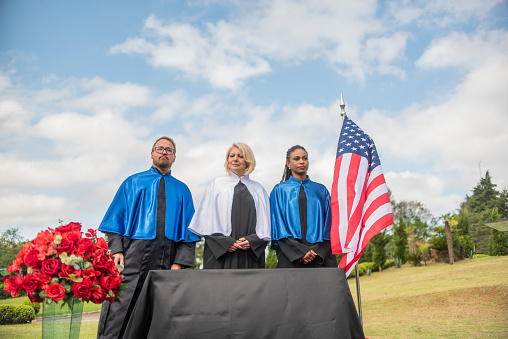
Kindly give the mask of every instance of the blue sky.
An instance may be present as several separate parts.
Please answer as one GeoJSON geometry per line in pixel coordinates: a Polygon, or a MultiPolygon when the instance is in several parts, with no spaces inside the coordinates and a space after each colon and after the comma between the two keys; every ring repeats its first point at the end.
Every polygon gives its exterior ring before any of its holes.
{"type": "Polygon", "coordinates": [[[386,180],[395,200],[419,200],[436,216],[455,211],[485,171],[489,169],[499,189],[508,185],[508,158],[504,149],[508,143],[508,3],[496,0],[414,1],[206,1],[22,1],[1,0],[0,5],[0,231],[17,226],[28,239],[41,229],[57,225],[58,220],[82,222],[86,227],[97,228],[120,183],[129,175],[149,168],[151,143],[163,134],[175,138],[178,151],[172,174],[188,184],[197,203],[210,179],[223,173],[224,153],[232,142],[247,142],[254,151],[258,165],[251,177],[263,184],[268,193],[281,177],[286,149],[295,144],[304,145],[310,153],[310,178],[331,187],[335,152],[341,124],[339,104],[340,93],[344,94],[348,116],[373,138],[379,151],[386,180]]]}

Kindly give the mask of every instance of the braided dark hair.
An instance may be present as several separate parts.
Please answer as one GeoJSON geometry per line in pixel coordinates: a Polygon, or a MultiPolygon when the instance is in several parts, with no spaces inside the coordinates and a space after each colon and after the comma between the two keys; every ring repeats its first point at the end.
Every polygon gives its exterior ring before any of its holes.
{"type": "Polygon", "coordinates": [[[295,145],[293,146],[287,150],[286,156],[286,160],[284,168],[283,176],[282,177],[281,182],[288,180],[291,175],[291,170],[288,168],[287,163],[288,162],[289,162],[291,154],[296,150],[298,149],[302,149],[303,151],[307,152],[305,148],[303,146],[297,145],[295,145]]]}

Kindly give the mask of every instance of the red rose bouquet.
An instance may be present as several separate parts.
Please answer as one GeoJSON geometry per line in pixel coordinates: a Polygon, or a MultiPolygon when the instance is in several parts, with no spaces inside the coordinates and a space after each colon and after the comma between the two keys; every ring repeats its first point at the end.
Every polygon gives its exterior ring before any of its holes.
{"type": "Polygon", "coordinates": [[[99,304],[106,300],[112,303],[120,292],[126,287],[121,282],[121,267],[115,265],[105,239],[97,237],[96,230],[90,229],[86,232],[84,238],[81,229],[81,224],[73,222],[66,225],[40,232],[34,240],[24,244],[13,263],[6,268],[9,273],[3,277],[5,291],[11,293],[12,297],[18,297],[21,290],[25,290],[31,302],[56,301],[68,301],[74,296],[79,298],[83,301],[99,304]]]}

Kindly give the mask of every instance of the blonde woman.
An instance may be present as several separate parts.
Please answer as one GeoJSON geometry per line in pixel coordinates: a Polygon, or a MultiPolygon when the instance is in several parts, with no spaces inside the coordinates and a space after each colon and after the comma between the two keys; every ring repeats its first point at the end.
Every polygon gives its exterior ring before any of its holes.
{"type": "Polygon", "coordinates": [[[188,229],[196,234],[205,238],[203,269],[226,269],[265,268],[265,256],[264,251],[270,238],[271,231],[270,214],[269,208],[270,204],[268,195],[261,184],[250,179],[249,175],[254,169],[256,165],[254,154],[248,145],[241,143],[234,143],[227,151],[224,166],[227,174],[216,178],[208,185],[191,222],[188,229]]]}

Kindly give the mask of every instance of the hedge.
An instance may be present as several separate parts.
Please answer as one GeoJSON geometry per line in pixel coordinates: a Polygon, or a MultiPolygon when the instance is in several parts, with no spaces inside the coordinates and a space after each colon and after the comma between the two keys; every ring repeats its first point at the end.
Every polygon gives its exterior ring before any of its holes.
{"type": "Polygon", "coordinates": [[[27,300],[22,304],[24,305],[32,307],[34,310],[36,316],[39,312],[42,306],[42,303],[33,303],[29,300],[27,300]]]}
{"type": "Polygon", "coordinates": [[[21,324],[31,322],[35,317],[35,311],[32,306],[22,305],[17,306],[7,305],[0,305],[0,325],[9,324],[21,324]]]}

